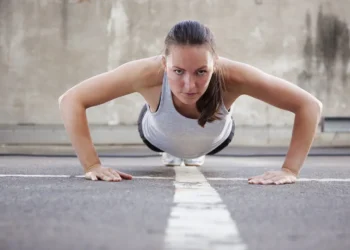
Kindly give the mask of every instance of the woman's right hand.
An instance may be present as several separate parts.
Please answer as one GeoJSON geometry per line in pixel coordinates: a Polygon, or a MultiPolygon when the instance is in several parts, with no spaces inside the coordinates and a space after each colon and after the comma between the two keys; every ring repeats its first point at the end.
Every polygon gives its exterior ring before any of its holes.
{"type": "Polygon", "coordinates": [[[89,169],[85,174],[85,179],[89,179],[95,181],[99,180],[108,181],[115,181],[119,182],[123,179],[130,180],[132,179],[132,176],[128,174],[119,171],[108,167],[104,167],[100,165],[98,165],[94,167],[89,169]]]}

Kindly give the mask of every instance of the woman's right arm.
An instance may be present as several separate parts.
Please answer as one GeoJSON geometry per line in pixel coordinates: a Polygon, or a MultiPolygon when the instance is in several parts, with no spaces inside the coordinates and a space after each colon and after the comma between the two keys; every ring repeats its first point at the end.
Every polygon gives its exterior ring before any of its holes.
{"type": "Polygon", "coordinates": [[[111,100],[137,91],[145,81],[148,59],[143,59],[123,64],[114,70],[97,75],[83,81],[69,89],[64,94],[59,97],[59,109],[64,125],[76,154],[84,170],[85,174],[92,175],[88,177],[94,180],[98,179],[107,180],[120,180],[121,178],[131,179],[131,176],[109,168],[102,168],[100,160],[93,144],[90,133],[85,109],[105,103],[111,100]]]}

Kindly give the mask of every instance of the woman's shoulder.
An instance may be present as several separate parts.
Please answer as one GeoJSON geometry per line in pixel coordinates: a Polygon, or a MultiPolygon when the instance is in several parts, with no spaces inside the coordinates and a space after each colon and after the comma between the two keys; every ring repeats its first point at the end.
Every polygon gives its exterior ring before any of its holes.
{"type": "Polygon", "coordinates": [[[225,84],[225,88],[230,92],[236,92],[238,87],[241,80],[241,75],[240,62],[235,61],[224,57],[219,57],[216,62],[216,66],[218,70],[222,75],[225,84]]]}
{"type": "Polygon", "coordinates": [[[242,71],[242,63],[232,60],[228,58],[223,57],[219,57],[217,60],[217,67],[222,73],[225,78],[225,80],[232,81],[237,81],[241,71],[242,71]]]}
{"type": "Polygon", "coordinates": [[[249,81],[259,79],[264,76],[267,76],[267,74],[258,68],[246,63],[232,60],[224,57],[219,57],[217,61],[218,68],[220,68],[223,75],[228,84],[233,84],[231,83],[239,84],[243,84],[249,82],[249,81]]]}
{"type": "Polygon", "coordinates": [[[217,66],[220,70],[222,74],[225,84],[226,88],[229,92],[233,92],[237,93],[241,91],[243,87],[251,82],[256,82],[260,80],[264,74],[263,72],[255,67],[243,62],[236,61],[223,57],[219,57],[217,61],[217,66]]]}
{"type": "Polygon", "coordinates": [[[138,61],[134,61],[136,69],[135,70],[139,75],[137,83],[135,83],[135,89],[138,91],[143,91],[143,90],[159,86],[161,87],[164,74],[164,68],[162,64],[162,57],[163,56],[159,55],[158,56],[154,56],[137,60],[138,61]]]}

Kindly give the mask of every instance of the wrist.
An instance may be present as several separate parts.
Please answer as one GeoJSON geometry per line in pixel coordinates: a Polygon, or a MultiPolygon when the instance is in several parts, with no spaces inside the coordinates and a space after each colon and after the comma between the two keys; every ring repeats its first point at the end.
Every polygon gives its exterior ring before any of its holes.
{"type": "Polygon", "coordinates": [[[101,163],[96,163],[92,165],[84,168],[84,171],[85,173],[92,172],[90,171],[96,168],[101,167],[101,163]]]}
{"type": "Polygon", "coordinates": [[[282,170],[292,174],[296,176],[297,178],[299,175],[300,171],[299,170],[291,169],[287,167],[283,166],[282,169],[282,170]]]}

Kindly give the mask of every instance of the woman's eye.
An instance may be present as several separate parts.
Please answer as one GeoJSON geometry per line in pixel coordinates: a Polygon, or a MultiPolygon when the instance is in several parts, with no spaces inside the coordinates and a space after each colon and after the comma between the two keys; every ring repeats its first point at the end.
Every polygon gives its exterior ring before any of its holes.
{"type": "Polygon", "coordinates": [[[180,75],[184,72],[181,70],[177,70],[179,69],[173,71],[175,72],[175,73],[179,75],[180,75]]]}
{"type": "Polygon", "coordinates": [[[198,75],[204,75],[206,72],[206,70],[200,70],[199,72],[198,70],[198,75]]]}

